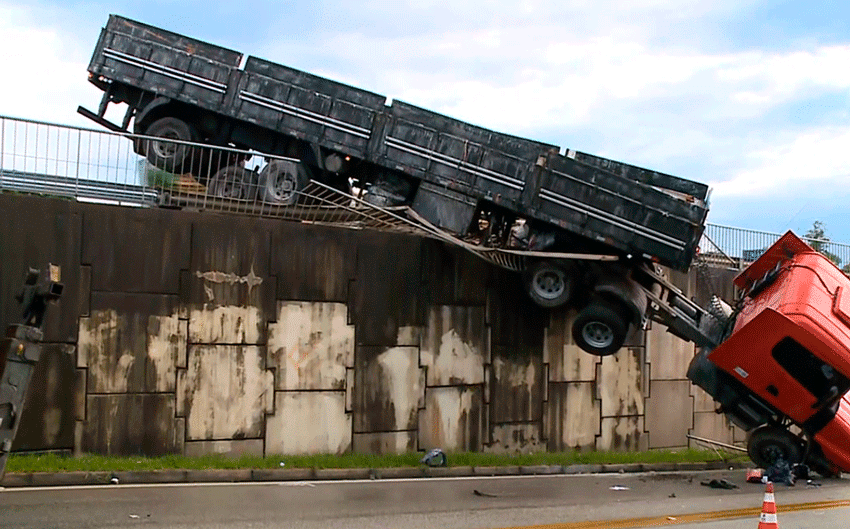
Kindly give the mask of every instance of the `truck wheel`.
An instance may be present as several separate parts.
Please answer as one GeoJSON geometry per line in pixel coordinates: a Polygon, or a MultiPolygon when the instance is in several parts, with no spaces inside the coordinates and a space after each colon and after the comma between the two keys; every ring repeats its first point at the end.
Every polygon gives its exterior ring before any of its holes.
{"type": "Polygon", "coordinates": [[[292,205],[297,201],[298,191],[304,190],[308,180],[306,172],[302,166],[294,162],[279,160],[274,160],[267,164],[260,173],[260,195],[265,202],[273,204],[292,205]]]}
{"type": "Polygon", "coordinates": [[[256,187],[254,183],[253,172],[239,166],[227,166],[216,173],[209,182],[208,186],[208,190],[211,195],[215,197],[234,200],[253,201],[256,196],[256,187]]]}
{"type": "MultiPolygon", "coordinates": [[[[166,141],[152,140],[143,140],[144,146],[143,150],[149,162],[160,169],[177,174],[182,174],[191,170],[193,148],[188,145],[166,141]]],[[[157,120],[147,127],[145,134],[149,136],[159,137],[168,140],[177,140],[191,142],[197,142],[199,136],[193,126],[180,119],[172,117],[165,117],[157,120]]]]}
{"type": "Polygon", "coordinates": [[[574,321],[572,327],[572,336],[576,344],[583,350],[591,354],[599,356],[606,356],[614,353],[620,349],[625,341],[629,327],[628,320],[623,316],[625,309],[621,310],[612,304],[602,301],[594,301],[581,310],[574,321]]]}
{"type": "Polygon", "coordinates": [[[564,305],[571,297],[573,290],[573,279],[568,268],[551,261],[539,261],[524,272],[524,279],[528,294],[535,303],[543,307],[552,308],[564,305]]]}
{"type": "Polygon", "coordinates": [[[762,426],[752,431],[749,436],[747,448],[749,457],[758,467],[766,469],[771,467],[777,460],[781,459],[792,465],[801,462],[803,450],[799,438],[786,430],[771,426],[762,426]]]}

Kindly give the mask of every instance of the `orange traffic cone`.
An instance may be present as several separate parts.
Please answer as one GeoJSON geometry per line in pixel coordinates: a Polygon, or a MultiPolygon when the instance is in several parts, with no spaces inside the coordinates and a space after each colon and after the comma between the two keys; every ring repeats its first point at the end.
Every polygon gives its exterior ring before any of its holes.
{"type": "Polygon", "coordinates": [[[766,486],[762,511],[759,524],[758,529],[778,529],[779,525],[777,519],[776,510],[773,482],[768,482],[766,486]]]}

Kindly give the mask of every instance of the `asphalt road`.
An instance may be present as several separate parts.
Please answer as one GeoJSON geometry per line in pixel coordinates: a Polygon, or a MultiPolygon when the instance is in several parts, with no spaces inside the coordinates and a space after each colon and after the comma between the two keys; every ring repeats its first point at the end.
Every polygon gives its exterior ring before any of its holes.
{"type": "MultiPolygon", "coordinates": [[[[30,489],[6,489],[0,492],[0,528],[109,528],[141,526],[160,529],[205,528],[347,528],[465,528],[515,528],[549,524],[546,529],[655,527],[663,525],[720,529],[758,526],[765,486],[744,483],[742,470],[727,472],[678,473],[480,478],[461,478],[335,482],[306,482],[186,485],[131,485],[30,489]],[[699,484],[702,480],[725,478],[741,487],[735,490],[712,489],[699,484]]],[[[850,510],[850,480],[824,480],[821,487],[807,487],[803,482],[794,487],[776,486],[776,496],[781,529],[845,527],[850,510]]]]}

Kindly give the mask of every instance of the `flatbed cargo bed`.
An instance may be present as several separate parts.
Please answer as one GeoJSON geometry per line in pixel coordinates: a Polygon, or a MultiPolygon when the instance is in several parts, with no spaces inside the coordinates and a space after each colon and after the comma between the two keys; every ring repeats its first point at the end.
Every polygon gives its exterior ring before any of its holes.
{"type": "Polygon", "coordinates": [[[107,103],[143,100],[117,128],[125,131],[134,117],[137,129],[164,105],[177,105],[184,114],[216,122],[214,130],[199,130],[198,135],[214,144],[245,145],[260,152],[291,155],[292,142],[313,146],[319,167],[323,156],[336,155],[357,166],[362,175],[400,175],[416,183],[412,208],[439,228],[462,235],[472,228],[482,207],[495,207],[569,235],[569,241],[593,241],[592,250],[604,245],[626,256],[650,259],[679,270],[686,270],[694,257],[707,214],[707,185],[575,151],[562,151],[559,147],[485,129],[397,100],[388,103],[387,97],[255,57],[243,58],[241,53],[113,15],[102,32],[89,67],[92,82],[105,91],[100,110],[92,119],[101,120],[107,103]]]}

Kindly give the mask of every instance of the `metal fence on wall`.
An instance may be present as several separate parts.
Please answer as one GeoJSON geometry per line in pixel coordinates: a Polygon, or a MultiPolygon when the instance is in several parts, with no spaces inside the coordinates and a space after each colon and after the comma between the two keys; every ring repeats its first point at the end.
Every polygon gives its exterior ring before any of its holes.
{"type": "Polygon", "coordinates": [[[326,186],[309,181],[309,176],[297,173],[301,170],[296,160],[232,148],[129,134],[124,134],[0,116],[0,190],[65,197],[85,201],[140,207],[175,207],[207,211],[244,214],[345,225],[357,222],[358,227],[397,228],[399,219],[378,209],[358,207],[347,197],[326,186]],[[151,152],[158,149],[164,151],[182,150],[186,154],[178,166],[170,166],[167,171],[155,166],[148,161],[151,152]],[[308,184],[295,191],[292,180],[308,184]]]}
{"type": "MultiPolygon", "coordinates": [[[[783,235],[781,234],[713,224],[707,224],[700,246],[701,257],[711,264],[735,268],[742,268],[756,259],[783,235]]],[[[846,271],[850,269],[850,244],[841,243],[828,240],[806,238],[798,234],[813,247],[831,259],[835,264],[846,271]]]]}
{"type": "MultiPolygon", "coordinates": [[[[204,210],[257,215],[365,227],[424,231],[426,235],[445,236],[420,223],[411,223],[382,209],[365,207],[362,201],[347,199],[322,186],[315,185],[299,194],[298,201],[287,198],[269,184],[269,172],[295,171],[295,160],[224,147],[218,147],[0,116],[0,190],[66,197],[84,201],[103,202],[136,207],[185,207],[204,210]],[[180,168],[168,173],[151,165],[144,154],[154,147],[188,150],[190,154],[180,168]]],[[[708,224],[700,243],[700,254],[707,263],[717,266],[740,268],[753,261],[779,238],[781,234],[713,224],[708,224]]],[[[838,266],[850,270],[850,245],[832,241],[806,239],[810,244],[833,260],[838,266]]],[[[491,261],[498,257],[490,252],[482,256],[491,261]]],[[[507,254],[497,258],[512,260],[507,254]]]]}

